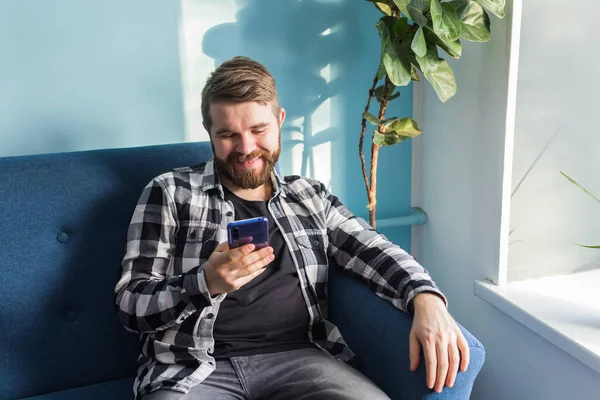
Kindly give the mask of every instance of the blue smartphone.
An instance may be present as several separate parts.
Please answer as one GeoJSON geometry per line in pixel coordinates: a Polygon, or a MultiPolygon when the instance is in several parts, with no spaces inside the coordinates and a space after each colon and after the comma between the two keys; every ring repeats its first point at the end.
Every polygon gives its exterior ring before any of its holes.
{"type": "Polygon", "coordinates": [[[258,217],[228,223],[227,227],[228,235],[228,243],[230,248],[234,248],[242,246],[246,244],[253,243],[257,249],[265,247],[268,245],[269,236],[268,229],[268,219],[265,217],[258,217]]]}

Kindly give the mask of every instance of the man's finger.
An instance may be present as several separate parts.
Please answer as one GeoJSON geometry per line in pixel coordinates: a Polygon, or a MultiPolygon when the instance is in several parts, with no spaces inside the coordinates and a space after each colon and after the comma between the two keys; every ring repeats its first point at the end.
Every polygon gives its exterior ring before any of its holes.
{"type": "Polygon", "coordinates": [[[227,241],[220,243],[215,249],[214,251],[217,252],[223,252],[229,250],[229,246],[227,241]]]}
{"type": "Polygon", "coordinates": [[[459,329],[458,342],[458,348],[460,352],[461,356],[460,369],[462,372],[466,371],[469,365],[470,361],[470,349],[467,341],[464,337],[461,331],[459,329]]]}
{"type": "Polygon", "coordinates": [[[266,269],[266,267],[262,267],[255,271],[251,274],[239,279],[240,287],[241,287],[251,281],[258,276],[263,273],[266,269]]]}
{"type": "Polygon", "coordinates": [[[447,342],[444,341],[436,346],[437,360],[437,372],[436,381],[434,389],[437,392],[441,392],[444,387],[449,368],[448,351],[448,347],[447,342]]]}
{"type": "Polygon", "coordinates": [[[420,361],[421,345],[415,334],[411,331],[409,338],[409,349],[410,371],[416,371],[419,365],[420,361]]]}
{"type": "Polygon", "coordinates": [[[446,382],[446,386],[451,387],[454,385],[456,378],[459,366],[460,358],[459,349],[458,351],[457,343],[450,343],[448,347],[449,363],[449,368],[447,377],[446,382]]]}
{"type": "Polygon", "coordinates": [[[231,249],[228,253],[228,256],[230,261],[234,261],[241,258],[246,255],[250,253],[255,250],[255,245],[251,243],[246,245],[231,249]]]}
{"type": "Polygon", "coordinates": [[[436,381],[437,369],[437,356],[435,347],[435,343],[432,341],[421,342],[423,349],[424,357],[426,368],[426,384],[429,389],[433,389],[436,381]]]}
{"type": "Polygon", "coordinates": [[[263,258],[273,254],[273,248],[269,246],[245,255],[234,262],[231,269],[234,271],[239,271],[241,276],[250,274],[242,271],[247,268],[263,258]]]}
{"type": "Polygon", "coordinates": [[[256,252],[246,256],[246,260],[250,258],[254,261],[247,265],[242,268],[238,269],[236,274],[238,278],[242,278],[253,275],[256,271],[261,269],[265,267],[274,260],[274,255],[272,251],[267,251],[263,252],[262,250],[258,252],[256,252]]]}

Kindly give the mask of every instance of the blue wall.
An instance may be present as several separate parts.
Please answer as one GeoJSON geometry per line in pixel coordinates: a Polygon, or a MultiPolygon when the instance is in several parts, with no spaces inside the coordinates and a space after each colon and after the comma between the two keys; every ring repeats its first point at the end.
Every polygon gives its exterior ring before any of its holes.
{"type": "Polygon", "coordinates": [[[178,23],[179,3],[172,1],[104,1],[70,0],[37,1],[1,0],[0,6],[0,156],[129,146],[180,141],[184,139],[180,69],[178,50],[178,23]]]}
{"type": "MultiPolygon", "coordinates": [[[[55,0],[51,2],[37,2],[35,7],[20,1],[2,0],[0,4],[0,48],[2,52],[0,77],[0,156],[178,142],[186,140],[186,109],[184,93],[180,36],[182,3],[174,1],[122,1],[55,0]]],[[[380,13],[368,2],[356,0],[287,1],[275,0],[205,0],[201,2],[181,1],[200,9],[203,23],[211,20],[210,15],[234,8],[234,21],[212,25],[202,37],[193,38],[192,46],[217,64],[235,55],[248,55],[267,65],[277,80],[282,104],[289,114],[283,133],[282,172],[287,173],[305,173],[312,175],[322,167],[330,170],[330,187],[353,211],[367,218],[366,197],[358,156],[360,118],[379,59],[379,40],[375,26],[380,13]],[[316,141],[331,142],[331,162],[324,166],[318,155],[310,157],[316,141]],[[303,168],[290,161],[294,145],[309,156],[303,168]],[[330,106],[326,114],[315,110],[329,97],[330,106]],[[331,79],[322,78],[322,70],[329,66],[331,79]]],[[[380,151],[378,214],[380,218],[404,215],[410,211],[410,142],[380,151]]],[[[389,110],[388,115],[407,116],[412,114],[412,88],[407,88],[389,110]]],[[[391,239],[405,246],[409,245],[409,228],[384,231],[391,239]]],[[[368,140],[365,147],[367,158],[370,153],[368,140]]]]}

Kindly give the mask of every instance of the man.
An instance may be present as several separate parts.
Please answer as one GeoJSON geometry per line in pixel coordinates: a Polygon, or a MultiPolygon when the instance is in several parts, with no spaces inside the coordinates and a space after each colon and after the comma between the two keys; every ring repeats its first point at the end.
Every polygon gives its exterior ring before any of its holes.
{"type": "Polygon", "coordinates": [[[142,345],[134,391],[144,400],[179,399],[387,399],[386,395],[363,375],[349,365],[354,355],[325,314],[328,256],[351,273],[369,281],[377,295],[392,302],[398,309],[415,314],[410,337],[410,369],[417,369],[422,349],[426,365],[428,387],[438,391],[453,385],[458,369],[466,370],[469,360],[468,344],[446,309],[445,299],[425,270],[405,251],[391,243],[348,210],[320,182],[295,176],[281,177],[273,170],[280,153],[280,129],[286,114],[279,104],[274,79],[264,66],[246,57],[236,57],[220,65],[207,81],[202,96],[202,114],[213,148],[214,158],[204,164],[172,170],[153,179],[143,191],[131,221],[121,277],[115,289],[119,318],[128,330],[140,333],[142,345]],[[269,246],[257,250],[251,243],[231,250],[226,241],[226,225],[231,221],[265,215],[269,221],[269,246]]]}

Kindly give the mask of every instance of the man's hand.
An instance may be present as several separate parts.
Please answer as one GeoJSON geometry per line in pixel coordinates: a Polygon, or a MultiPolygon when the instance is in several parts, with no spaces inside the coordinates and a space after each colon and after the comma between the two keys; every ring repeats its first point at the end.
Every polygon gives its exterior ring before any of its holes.
{"type": "Polygon", "coordinates": [[[255,251],[255,244],[249,244],[230,250],[227,241],[218,245],[214,252],[210,256],[205,266],[204,271],[205,278],[209,292],[211,296],[224,293],[228,293],[236,290],[256,277],[265,271],[266,267],[274,258],[272,246],[268,246],[255,251]]]}
{"type": "Polygon", "coordinates": [[[460,363],[460,370],[465,372],[468,367],[470,357],[468,344],[457,324],[448,312],[442,299],[433,293],[419,293],[413,300],[414,310],[414,319],[409,339],[410,365],[410,370],[415,371],[419,366],[421,349],[422,347],[426,366],[426,383],[428,388],[441,392],[444,386],[453,387],[460,363]]]}

